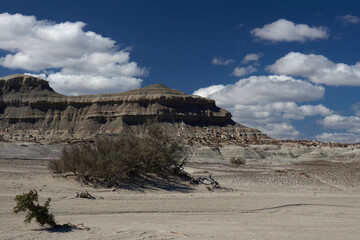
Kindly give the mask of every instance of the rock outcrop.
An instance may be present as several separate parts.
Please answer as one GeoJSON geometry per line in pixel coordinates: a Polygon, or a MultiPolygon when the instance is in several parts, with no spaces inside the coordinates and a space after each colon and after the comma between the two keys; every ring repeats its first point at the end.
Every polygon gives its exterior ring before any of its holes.
{"type": "Polygon", "coordinates": [[[131,129],[136,132],[141,131],[142,124],[150,118],[157,118],[167,131],[186,140],[191,144],[206,144],[214,141],[234,143],[265,140],[269,138],[258,130],[238,124],[233,121],[229,112],[216,106],[215,101],[198,96],[189,95],[161,84],[157,84],[126,92],[113,94],[70,96],[66,96],[55,92],[49,85],[47,81],[29,75],[11,75],[0,79],[0,134],[4,139],[15,140],[49,140],[86,139],[101,134],[119,134],[126,129],[131,129]]]}

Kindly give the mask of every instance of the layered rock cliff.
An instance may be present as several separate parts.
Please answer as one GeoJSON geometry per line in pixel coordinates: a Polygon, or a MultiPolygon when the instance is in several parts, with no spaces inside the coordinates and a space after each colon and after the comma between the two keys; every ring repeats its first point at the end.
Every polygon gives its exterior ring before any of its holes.
{"type": "Polygon", "coordinates": [[[190,142],[203,143],[210,142],[215,139],[219,142],[237,142],[258,141],[269,138],[259,131],[236,123],[232,120],[229,112],[216,106],[215,101],[198,96],[189,95],[161,84],[157,84],[126,92],[114,94],[67,96],[56,93],[49,85],[47,81],[29,75],[11,75],[0,79],[0,134],[3,138],[13,140],[37,140],[46,139],[51,140],[84,139],[93,137],[99,134],[118,134],[127,129],[131,129],[136,132],[141,131],[141,125],[150,118],[157,118],[167,131],[185,139],[190,142]]]}

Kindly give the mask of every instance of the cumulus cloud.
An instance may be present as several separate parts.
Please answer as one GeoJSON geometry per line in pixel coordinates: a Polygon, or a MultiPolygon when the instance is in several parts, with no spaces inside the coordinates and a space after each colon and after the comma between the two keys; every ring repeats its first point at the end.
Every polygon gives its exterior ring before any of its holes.
{"type": "Polygon", "coordinates": [[[296,139],[300,134],[292,124],[292,120],[301,120],[306,118],[306,117],[319,115],[324,116],[332,113],[331,110],[322,105],[302,105],[300,106],[293,102],[277,102],[273,103],[261,103],[250,105],[244,105],[236,104],[232,106],[223,106],[233,114],[233,118],[235,121],[245,125],[257,128],[269,135],[269,136],[280,139],[296,139]]]}
{"type": "Polygon", "coordinates": [[[342,85],[355,86],[360,86],[360,61],[354,65],[349,65],[342,63],[335,63],[331,61],[322,55],[308,54],[308,55],[297,52],[291,52],[279,59],[273,64],[267,67],[270,72],[278,74],[285,74],[289,75],[306,77],[314,83],[332,85],[338,86],[342,85]]]}
{"type": "Polygon", "coordinates": [[[360,18],[357,16],[349,14],[342,16],[338,16],[338,20],[339,18],[343,23],[347,25],[348,24],[359,24],[360,22],[360,18]]]}
{"type": "Polygon", "coordinates": [[[295,129],[291,124],[287,123],[276,123],[272,124],[266,124],[261,130],[265,132],[266,132],[267,135],[278,139],[293,139],[297,138],[300,134],[300,132],[295,129]]]}
{"type": "Polygon", "coordinates": [[[337,114],[333,114],[329,116],[327,116],[321,121],[319,122],[325,127],[335,129],[345,129],[349,132],[356,133],[360,133],[360,117],[356,116],[342,116],[337,114]]]}
{"type": "Polygon", "coordinates": [[[212,87],[202,88],[194,92],[193,94],[216,99],[218,104],[224,105],[231,104],[244,104],[265,103],[281,101],[290,101],[299,102],[317,100],[323,97],[325,89],[321,86],[316,85],[284,75],[271,75],[267,76],[254,76],[240,80],[234,84],[226,85],[216,85],[219,90],[214,92],[212,87]]]}
{"type": "Polygon", "coordinates": [[[326,116],[332,113],[332,111],[326,107],[320,104],[318,105],[304,105],[300,106],[293,102],[277,102],[273,103],[259,103],[251,105],[245,105],[235,104],[234,106],[230,106],[234,113],[235,119],[238,114],[241,118],[247,122],[256,121],[259,125],[268,123],[270,118],[271,122],[290,120],[301,120],[309,116],[313,116],[317,115],[326,116]]]}
{"type": "Polygon", "coordinates": [[[254,76],[240,80],[234,84],[226,85],[215,85],[197,90],[193,94],[215,99],[218,105],[230,111],[233,115],[233,119],[238,122],[245,125],[257,128],[268,134],[272,137],[283,139],[292,139],[298,136],[299,132],[292,126],[291,121],[296,120],[304,119],[305,117],[318,115],[325,116],[332,114],[332,111],[323,105],[299,105],[295,102],[301,102],[317,100],[323,97],[324,93],[324,89],[322,86],[314,85],[308,82],[281,75],[273,75],[269,76],[254,76]]]}
{"type": "Polygon", "coordinates": [[[240,104],[236,104],[232,106],[225,106],[233,115],[235,121],[245,125],[255,127],[263,131],[272,137],[284,139],[292,139],[299,135],[299,132],[291,125],[291,120],[301,120],[306,118],[306,117],[319,115],[324,116],[332,114],[331,110],[321,104],[317,105],[302,105],[300,106],[294,102],[282,102],[266,103],[259,102],[259,103],[250,105],[240,104]]]}
{"type": "Polygon", "coordinates": [[[139,87],[142,81],[141,77],[147,76],[147,70],[143,68],[138,67],[137,63],[130,61],[130,49],[124,49],[120,50],[115,41],[111,39],[90,31],[84,31],[86,23],[80,22],[68,22],[56,23],[44,20],[37,20],[35,16],[26,16],[19,14],[13,14],[4,13],[0,15],[0,49],[7,51],[8,53],[0,58],[0,65],[7,68],[16,69],[22,69],[28,71],[32,74],[39,74],[49,80],[51,86],[56,90],[62,93],[67,94],[99,93],[106,92],[117,92],[131,89],[139,87]]]}
{"type": "Polygon", "coordinates": [[[320,141],[326,142],[330,142],[349,143],[359,143],[360,141],[360,134],[348,133],[328,133],[326,132],[315,136],[316,139],[320,141]]]}
{"type": "Polygon", "coordinates": [[[249,67],[236,67],[233,71],[231,75],[235,76],[240,77],[251,74],[252,73],[257,72],[257,69],[252,66],[247,66],[249,67]]]}
{"type": "Polygon", "coordinates": [[[314,137],[320,141],[331,142],[340,142],[344,143],[355,142],[360,142],[360,116],[343,116],[336,114],[331,114],[327,116],[322,120],[318,122],[323,125],[323,127],[337,131],[341,129],[343,131],[345,130],[346,132],[325,132],[314,137]]]}
{"type": "Polygon", "coordinates": [[[301,120],[308,116],[313,116],[317,115],[324,116],[330,115],[333,111],[321,104],[317,104],[319,105],[304,105],[297,107],[293,107],[284,111],[284,113],[283,117],[286,118],[292,119],[301,120]]]}
{"type": "Polygon", "coordinates": [[[253,53],[249,54],[245,55],[245,56],[242,61],[242,63],[246,64],[250,62],[254,62],[257,63],[258,61],[263,55],[262,53],[253,53]]]}
{"type": "Polygon", "coordinates": [[[325,27],[311,27],[305,24],[296,24],[292,22],[285,19],[280,19],[272,23],[264,25],[262,28],[256,28],[250,31],[251,35],[256,39],[267,40],[274,42],[281,42],[279,41],[292,42],[296,41],[299,42],[305,42],[309,40],[327,39],[329,36],[329,30],[325,27]]]}
{"type": "MultiPolygon", "coordinates": [[[[281,139],[292,139],[298,136],[299,132],[292,126],[290,119],[284,119],[282,116],[287,109],[280,109],[275,107],[274,104],[265,104],[257,103],[259,104],[248,105],[244,105],[238,104],[223,106],[219,104],[219,106],[226,108],[227,110],[231,112],[233,116],[233,120],[244,125],[256,128],[274,138],[281,139]]],[[[297,110],[293,109],[292,112],[297,110]]]]}
{"type": "Polygon", "coordinates": [[[212,60],[212,64],[217,65],[221,65],[223,66],[232,64],[232,63],[236,61],[233,59],[225,59],[222,57],[214,57],[212,60]]]}

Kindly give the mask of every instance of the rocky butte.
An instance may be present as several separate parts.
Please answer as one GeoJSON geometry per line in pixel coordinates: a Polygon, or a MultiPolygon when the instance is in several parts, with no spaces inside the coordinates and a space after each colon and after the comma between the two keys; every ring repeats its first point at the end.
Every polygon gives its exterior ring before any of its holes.
{"type": "Polygon", "coordinates": [[[216,106],[215,101],[198,96],[189,95],[161,84],[150,85],[142,88],[120,93],[96,95],[66,96],[55,92],[45,80],[31,76],[18,74],[0,78],[0,134],[4,140],[40,141],[45,140],[52,141],[82,139],[88,139],[100,135],[116,135],[130,129],[136,133],[140,133],[143,128],[143,123],[152,118],[156,118],[163,125],[167,132],[185,140],[187,144],[194,144],[209,145],[222,142],[227,143],[241,143],[262,141],[270,138],[258,130],[241,125],[233,121],[229,112],[216,106]]]}
{"type": "MultiPolygon", "coordinates": [[[[360,144],[323,143],[318,141],[286,140],[278,140],[270,138],[258,130],[244,126],[233,121],[229,112],[216,106],[215,101],[198,96],[189,95],[161,84],[157,84],[125,92],[112,94],[72,96],[66,96],[55,92],[46,80],[26,75],[11,75],[0,79],[0,141],[8,140],[12,142],[26,141],[33,142],[56,143],[83,141],[99,136],[117,135],[130,130],[140,135],[144,132],[144,124],[149,119],[157,118],[159,122],[167,133],[181,140],[186,146],[188,158],[195,162],[209,162],[220,163],[234,156],[241,156],[251,163],[287,162],[313,160],[333,160],[358,159],[360,155],[360,144]]],[[[3,157],[14,155],[14,148],[17,155],[25,150],[14,147],[0,150],[3,157]]],[[[58,155],[62,147],[57,150],[54,147],[62,144],[49,145],[45,143],[44,147],[58,155]]],[[[27,153],[38,148],[38,144],[29,145],[27,153]]]]}

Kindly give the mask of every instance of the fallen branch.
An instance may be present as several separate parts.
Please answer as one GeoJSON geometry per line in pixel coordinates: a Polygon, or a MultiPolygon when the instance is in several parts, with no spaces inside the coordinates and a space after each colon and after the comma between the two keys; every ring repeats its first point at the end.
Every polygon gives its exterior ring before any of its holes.
{"type": "Polygon", "coordinates": [[[188,237],[190,236],[184,233],[183,233],[172,231],[169,232],[173,234],[183,235],[184,236],[188,237]]]}
{"type": "Polygon", "coordinates": [[[83,223],[77,224],[76,225],[69,222],[68,223],[56,226],[59,227],[64,227],[73,229],[84,230],[89,231],[90,229],[90,227],[85,226],[83,223]]]}
{"type": "Polygon", "coordinates": [[[77,191],[76,196],[78,198],[83,198],[92,199],[96,199],[96,198],[89,194],[88,191],[79,193],[77,191]]]}

